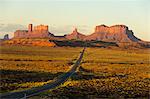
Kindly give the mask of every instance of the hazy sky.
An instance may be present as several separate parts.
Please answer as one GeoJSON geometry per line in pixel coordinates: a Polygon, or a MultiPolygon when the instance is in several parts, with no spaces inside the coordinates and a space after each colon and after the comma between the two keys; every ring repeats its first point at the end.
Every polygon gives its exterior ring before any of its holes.
{"type": "Polygon", "coordinates": [[[56,35],[60,35],[67,34],[71,32],[73,28],[77,27],[79,31],[80,32],[84,34],[90,34],[93,32],[96,25],[105,24],[109,26],[117,24],[123,24],[127,25],[130,29],[132,29],[136,36],[144,40],[149,40],[150,42],[150,0],[0,0],[0,37],[2,37],[5,33],[9,33],[12,35],[15,30],[18,29],[26,29],[26,28],[29,23],[33,23],[33,25],[44,24],[50,25],[49,26],[49,31],[55,34],[56,35]]]}

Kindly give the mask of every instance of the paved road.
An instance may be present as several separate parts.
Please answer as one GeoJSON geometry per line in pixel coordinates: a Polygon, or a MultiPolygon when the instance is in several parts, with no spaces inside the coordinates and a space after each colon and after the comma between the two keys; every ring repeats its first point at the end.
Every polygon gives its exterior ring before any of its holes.
{"type": "Polygon", "coordinates": [[[17,92],[13,92],[4,94],[1,94],[0,97],[2,99],[25,99],[25,97],[28,98],[35,95],[39,94],[41,92],[54,88],[60,85],[66,81],[67,81],[70,76],[75,72],[81,61],[85,50],[85,48],[84,48],[80,55],[78,59],[71,69],[60,78],[57,79],[52,82],[46,84],[42,86],[37,87],[22,91],[17,92]]]}

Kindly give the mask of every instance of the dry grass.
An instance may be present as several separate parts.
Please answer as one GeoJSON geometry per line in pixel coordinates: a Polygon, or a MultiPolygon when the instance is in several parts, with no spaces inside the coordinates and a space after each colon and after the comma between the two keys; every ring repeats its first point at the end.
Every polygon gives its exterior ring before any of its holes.
{"type": "Polygon", "coordinates": [[[81,50],[81,48],[58,47],[53,48],[49,47],[36,47],[18,46],[1,46],[0,51],[0,57],[1,81],[1,92],[16,90],[22,88],[28,88],[37,85],[37,82],[39,82],[43,83],[53,79],[63,73],[67,72],[72,64],[72,60],[73,61],[78,57],[79,53],[81,50]],[[33,83],[25,87],[23,86],[21,87],[22,84],[26,84],[31,83],[33,83]]]}
{"type": "Polygon", "coordinates": [[[92,48],[88,48],[87,47],[85,55],[84,53],[84,58],[81,65],[82,69],[78,69],[80,70],[72,77],[70,81],[67,81],[63,86],[48,92],[52,94],[53,95],[49,97],[59,97],[72,98],[74,97],[79,98],[77,97],[84,98],[91,98],[89,99],[98,98],[132,98],[143,97],[147,98],[149,97],[149,93],[150,85],[149,87],[150,77],[150,51],[146,49],[130,50],[122,50],[106,49],[92,48]]]}
{"type": "MultiPolygon", "coordinates": [[[[59,87],[55,89],[45,92],[33,98],[49,98],[53,97],[60,98],[85,98],[89,99],[98,98],[138,98],[136,97],[149,98],[149,93],[150,85],[149,87],[150,77],[150,50],[146,49],[133,49],[127,50],[115,49],[93,48],[87,48],[82,61],[81,67],[69,80],[59,87]]],[[[60,47],[56,48],[42,47],[5,47],[7,46],[1,48],[1,58],[0,56],[2,66],[0,66],[2,73],[2,86],[10,86],[7,91],[13,90],[11,88],[19,89],[28,88],[36,86],[41,85],[46,82],[52,80],[56,77],[69,70],[72,63],[77,57],[82,48],[60,47]],[[13,82],[19,82],[17,83],[11,83],[13,82]],[[9,80],[7,81],[7,77],[9,80]],[[30,78],[29,80],[26,78],[30,78]]]]}

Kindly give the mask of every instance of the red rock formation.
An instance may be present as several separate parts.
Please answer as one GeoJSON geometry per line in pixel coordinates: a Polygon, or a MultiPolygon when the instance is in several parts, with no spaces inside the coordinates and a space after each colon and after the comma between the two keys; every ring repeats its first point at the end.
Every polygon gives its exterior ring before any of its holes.
{"type": "MultiPolygon", "coordinates": [[[[76,28],[72,33],[65,36],[65,38],[70,39],[87,40],[98,40],[110,42],[136,42],[140,41],[139,39],[134,36],[132,31],[128,29],[128,27],[124,25],[116,25],[109,27],[105,25],[98,25],[100,26],[96,26],[95,31],[93,34],[86,36],[78,32],[76,28]]],[[[17,30],[14,34],[14,38],[44,38],[53,37],[55,36],[48,31],[48,26],[42,25],[35,26],[33,30],[32,25],[33,24],[29,24],[28,26],[28,30],[17,30]]]]}
{"type": "Polygon", "coordinates": [[[28,32],[32,32],[32,24],[29,24],[28,27],[28,32]]]}
{"type": "Polygon", "coordinates": [[[72,39],[83,40],[86,36],[82,34],[77,31],[77,28],[75,28],[72,33],[65,36],[67,39],[72,39]]]}
{"type": "Polygon", "coordinates": [[[136,42],[140,41],[139,39],[134,36],[132,31],[127,29],[129,28],[128,27],[124,25],[116,25],[109,27],[105,25],[98,25],[100,26],[96,26],[95,31],[93,34],[89,35],[85,38],[83,39],[88,40],[98,40],[110,42],[130,42],[134,41],[132,42],[136,42]]]}
{"type": "Polygon", "coordinates": [[[48,31],[48,25],[43,26],[45,25],[39,25],[34,27],[34,31],[48,31]]]}
{"type": "Polygon", "coordinates": [[[47,26],[43,25],[35,26],[33,31],[32,24],[29,24],[28,26],[28,30],[17,30],[14,34],[14,38],[46,38],[54,35],[52,34],[48,31],[48,26],[46,25],[47,26]]]}

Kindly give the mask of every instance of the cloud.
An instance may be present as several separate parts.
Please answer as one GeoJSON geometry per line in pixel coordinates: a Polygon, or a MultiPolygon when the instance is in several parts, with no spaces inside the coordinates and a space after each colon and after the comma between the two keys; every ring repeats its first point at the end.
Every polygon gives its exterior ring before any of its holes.
{"type": "Polygon", "coordinates": [[[20,29],[21,30],[27,29],[26,26],[19,24],[5,24],[1,23],[0,26],[0,38],[4,38],[2,37],[6,34],[9,34],[10,39],[12,36],[13,38],[13,34],[16,30],[20,29]]]}
{"type": "Polygon", "coordinates": [[[14,32],[19,29],[26,29],[26,26],[18,24],[0,24],[0,32],[14,32]]]}

